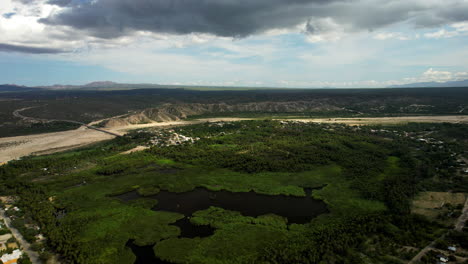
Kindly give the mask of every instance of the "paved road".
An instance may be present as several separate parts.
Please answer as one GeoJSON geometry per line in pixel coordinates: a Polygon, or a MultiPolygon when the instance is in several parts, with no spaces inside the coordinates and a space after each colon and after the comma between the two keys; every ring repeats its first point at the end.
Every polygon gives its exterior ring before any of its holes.
{"type": "Polygon", "coordinates": [[[25,240],[19,231],[15,228],[11,226],[11,222],[10,218],[6,216],[4,210],[0,208],[0,219],[4,220],[6,225],[10,230],[21,246],[23,250],[23,251],[27,253],[30,259],[33,264],[40,264],[42,263],[39,258],[39,254],[31,249],[31,245],[25,240]]]}
{"type": "MultiPolygon", "coordinates": [[[[413,259],[408,262],[408,264],[412,264],[417,262],[418,261],[427,253],[432,249],[433,249],[438,239],[442,239],[449,233],[447,232],[437,239],[433,241],[419,252],[413,259]]],[[[468,198],[467,198],[463,209],[462,211],[462,215],[458,218],[454,228],[454,230],[459,231],[463,229],[465,223],[468,218],[468,198]]]]}

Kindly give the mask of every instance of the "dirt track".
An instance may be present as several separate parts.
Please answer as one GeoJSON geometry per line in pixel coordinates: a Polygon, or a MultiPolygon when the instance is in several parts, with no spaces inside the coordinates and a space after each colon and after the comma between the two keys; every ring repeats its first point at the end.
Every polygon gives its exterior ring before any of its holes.
{"type": "MultiPolygon", "coordinates": [[[[14,137],[0,138],[0,164],[25,156],[33,154],[44,154],[56,152],[74,148],[105,140],[111,139],[115,136],[84,127],[80,127],[79,129],[68,131],[40,134],[14,137]]],[[[293,121],[323,123],[342,123],[350,125],[381,124],[389,124],[413,122],[431,122],[468,123],[468,116],[420,116],[416,117],[392,117],[370,118],[335,118],[323,119],[285,119],[285,120],[293,121]]],[[[255,118],[209,118],[189,121],[181,121],[161,122],[145,124],[131,125],[119,127],[106,128],[106,131],[112,132],[116,134],[123,134],[129,130],[152,127],[176,126],[201,123],[206,122],[216,122],[223,121],[228,122],[246,120],[252,120],[255,118]]]]}

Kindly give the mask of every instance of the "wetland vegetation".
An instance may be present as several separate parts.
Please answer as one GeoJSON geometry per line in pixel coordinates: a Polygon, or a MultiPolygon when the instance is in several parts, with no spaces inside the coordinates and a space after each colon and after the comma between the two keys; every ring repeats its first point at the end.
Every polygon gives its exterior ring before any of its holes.
{"type": "Polygon", "coordinates": [[[173,128],[173,132],[200,140],[169,146],[156,146],[144,151],[128,154],[122,152],[152,141],[156,134],[150,130],[135,131],[121,137],[85,148],[51,155],[25,158],[0,167],[1,194],[20,196],[17,205],[38,224],[48,240],[44,245],[47,251],[57,252],[69,263],[353,263],[402,263],[413,255],[406,249],[422,247],[448,229],[443,224],[411,213],[411,200],[421,190],[430,190],[441,183],[448,187],[453,180],[466,184],[466,179],[434,177],[438,172],[451,169],[446,167],[464,147],[449,140],[461,135],[467,126],[441,124],[423,128],[412,124],[395,127],[356,127],[261,120],[223,123],[209,123],[173,128]],[[447,137],[443,148],[431,148],[433,155],[422,155],[429,144],[413,138],[395,135],[399,133],[425,133],[427,129],[433,130],[433,137],[447,137]]]}

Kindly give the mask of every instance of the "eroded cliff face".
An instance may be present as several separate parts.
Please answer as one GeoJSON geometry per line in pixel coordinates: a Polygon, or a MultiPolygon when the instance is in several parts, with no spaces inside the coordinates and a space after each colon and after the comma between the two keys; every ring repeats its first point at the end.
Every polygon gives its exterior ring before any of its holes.
{"type": "Polygon", "coordinates": [[[122,126],[132,124],[140,124],[156,122],[175,121],[181,120],[190,116],[214,113],[256,112],[279,113],[313,112],[324,111],[332,111],[345,110],[342,108],[332,105],[318,101],[304,101],[282,102],[260,102],[252,103],[230,104],[223,103],[209,104],[201,104],[197,103],[189,104],[166,104],[159,107],[146,109],[138,113],[123,117],[117,118],[113,118],[107,121],[106,127],[111,127],[122,126]]]}

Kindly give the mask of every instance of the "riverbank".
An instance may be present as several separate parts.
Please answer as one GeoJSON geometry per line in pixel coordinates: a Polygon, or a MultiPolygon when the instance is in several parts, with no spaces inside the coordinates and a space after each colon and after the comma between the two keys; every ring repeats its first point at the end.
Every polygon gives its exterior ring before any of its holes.
{"type": "MultiPolygon", "coordinates": [[[[75,130],[23,136],[0,138],[0,165],[12,160],[18,159],[24,156],[33,155],[49,154],[76,148],[114,138],[113,135],[82,126],[75,130]]],[[[389,117],[361,118],[321,118],[299,119],[276,119],[274,120],[287,121],[322,123],[340,123],[350,125],[402,124],[411,122],[430,123],[468,123],[468,116],[464,115],[458,116],[421,116],[389,117]]],[[[105,128],[106,131],[117,134],[124,134],[131,130],[158,127],[180,126],[210,122],[232,122],[248,120],[255,120],[258,118],[237,118],[231,117],[221,118],[208,118],[186,121],[178,121],[158,122],[143,124],[137,124],[114,127],[105,128]]]]}

